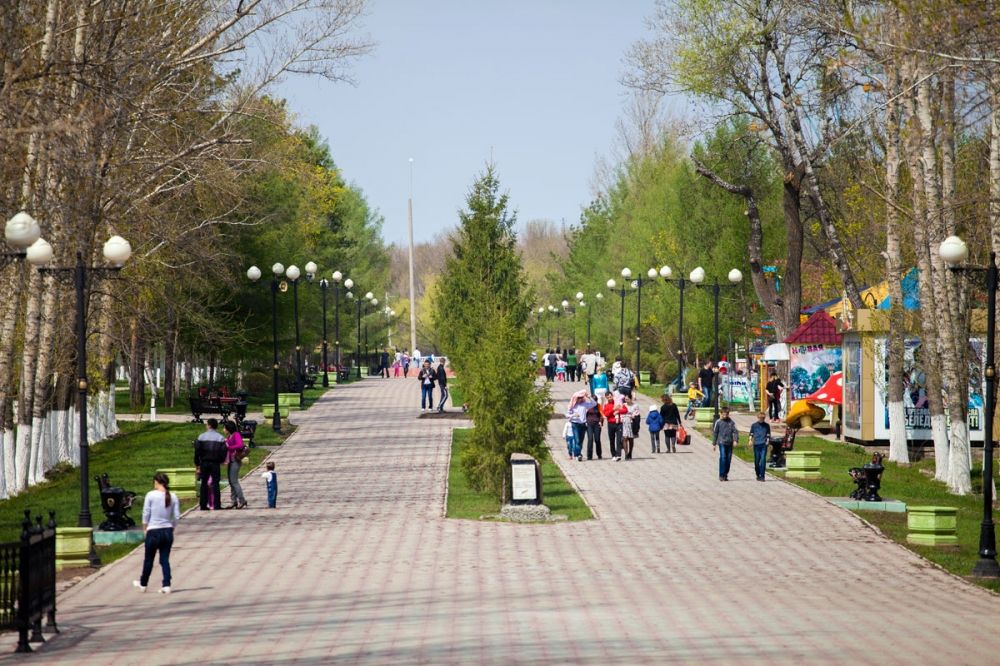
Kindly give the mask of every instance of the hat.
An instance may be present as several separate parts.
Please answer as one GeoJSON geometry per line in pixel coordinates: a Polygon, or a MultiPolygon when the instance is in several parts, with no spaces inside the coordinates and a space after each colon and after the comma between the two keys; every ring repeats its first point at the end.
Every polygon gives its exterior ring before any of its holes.
{"type": "Polygon", "coordinates": [[[651,404],[651,405],[648,406],[648,413],[653,413],[651,412],[655,411],[655,406],[651,404]]]}

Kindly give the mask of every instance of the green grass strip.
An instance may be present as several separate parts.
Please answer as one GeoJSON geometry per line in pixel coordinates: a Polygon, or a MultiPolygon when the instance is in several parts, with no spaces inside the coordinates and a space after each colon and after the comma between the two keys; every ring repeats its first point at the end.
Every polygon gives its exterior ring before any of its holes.
{"type": "MultiPolygon", "coordinates": [[[[478,492],[470,488],[462,471],[460,462],[461,454],[468,444],[472,429],[463,428],[453,430],[453,438],[448,483],[447,517],[476,520],[483,515],[499,513],[500,508],[494,496],[478,492]]],[[[568,483],[558,465],[550,459],[542,463],[543,488],[544,502],[551,510],[553,514],[563,514],[571,521],[589,520],[593,518],[592,512],[574,488],[568,483]]]]}

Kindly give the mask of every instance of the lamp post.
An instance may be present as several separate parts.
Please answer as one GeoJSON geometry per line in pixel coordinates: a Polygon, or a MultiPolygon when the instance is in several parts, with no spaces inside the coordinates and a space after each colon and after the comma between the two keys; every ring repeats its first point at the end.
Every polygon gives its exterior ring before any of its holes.
{"type": "Polygon", "coordinates": [[[636,342],[636,357],[635,372],[639,374],[641,363],[641,300],[642,286],[643,282],[654,282],[659,273],[654,267],[647,270],[647,278],[639,277],[633,282],[633,286],[636,290],[637,296],[637,313],[635,338],[636,342]]]}
{"type": "Polygon", "coordinates": [[[369,307],[374,296],[372,292],[368,291],[364,296],[364,312],[363,316],[364,322],[364,347],[365,351],[364,356],[364,363],[368,368],[367,372],[370,377],[370,370],[371,362],[368,335],[368,323],[369,307]]]}
{"type": "Polygon", "coordinates": [[[552,329],[551,320],[551,316],[553,316],[555,312],[555,308],[551,304],[546,307],[550,316],[550,322],[547,328],[547,346],[551,347],[551,327],[552,329]]]}
{"type": "MultiPolygon", "coordinates": [[[[356,378],[360,380],[362,376],[361,371],[361,299],[355,299],[357,319],[356,347],[355,356],[356,378]]],[[[348,298],[354,298],[353,293],[349,292],[347,293],[348,298]]]]}
{"type": "MultiPolygon", "coordinates": [[[[280,263],[275,263],[272,267],[273,278],[271,282],[272,306],[272,336],[273,350],[272,375],[274,410],[272,420],[272,427],[275,432],[280,432],[281,427],[280,414],[278,407],[279,379],[278,336],[277,327],[277,293],[284,290],[279,279],[285,272],[285,267],[280,263]]],[[[246,275],[251,282],[257,282],[263,274],[257,266],[251,266],[247,271],[246,275]]]]}
{"type": "Polygon", "coordinates": [[[987,296],[987,332],[984,374],[986,386],[985,405],[984,452],[982,481],[983,485],[983,516],[980,527],[979,558],[972,571],[972,576],[980,578],[1000,578],[1000,566],[997,561],[995,528],[992,515],[993,495],[994,416],[996,405],[995,339],[996,335],[996,297],[1000,272],[997,265],[995,252],[990,253],[989,263],[986,267],[969,265],[964,263],[968,256],[968,248],[965,242],[956,236],[950,236],[940,244],[939,253],[951,270],[967,272],[985,272],[987,296]]]}
{"type": "MultiPolygon", "coordinates": [[[[341,362],[340,340],[339,323],[339,304],[340,298],[339,287],[344,275],[339,271],[334,271],[331,276],[333,280],[334,286],[335,320],[335,363],[339,372],[341,362]]],[[[324,374],[324,386],[328,386],[326,376],[324,374]]]]}
{"type": "MultiPolygon", "coordinates": [[[[372,356],[369,357],[369,375],[371,367],[377,360],[380,364],[380,355],[377,344],[375,344],[372,350],[372,356]]],[[[369,302],[372,308],[371,312],[377,314],[378,312],[377,306],[379,302],[378,299],[373,297],[369,302]]],[[[366,348],[367,346],[367,322],[366,324],[366,348]]],[[[375,339],[377,340],[378,336],[376,332],[375,339]]],[[[377,325],[376,330],[377,332],[377,325]]]]}
{"type": "MultiPolygon", "coordinates": [[[[620,359],[623,354],[624,322],[624,306],[625,290],[623,285],[620,291],[621,306],[620,317],[620,323],[619,348],[618,356],[620,359]]],[[[609,279],[606,284],[607,288],[611,291],[614,292],[616,288],[616,281],[613,279],[609,279]]]]}
{"type": "MultiPolygon", "coordinates": [[[[300,400],[300,408],[304,408],[304,375],[301,354],[300,327],[298,304],[298,283],[301,276],[301,273],[297,266],[291,264],[286,271],[286,275],[292,284],[293,294],[293,305],[295,328],[295,337],[296,369],[295,374],[300,400]]],[[[307,279],[311,280],[315,277],[316,266],[313,262],[306,263],[306,271],[307,279]]]]}
{"type": "MultiPolygon", "coordinates": [[[[78,439],[80,462],[80,509],[78,517],[78,528],[92,528],[89,495],[89,449],[87,415],[87,401],[88,389],[86,343],[87,339],[86,318],[86,305],[88,297],[88,285],[92,279],[117,274],[131,255],[132,249],[128,241],[120,236],[114,235],[103,245],[103,256],[109,265],[101,267],[90,266],[84,263],[82,251],[76,252],[76,265],[68,267],[46,267],[53,257],[53,248],[45,241],[38,238],[25,251],[25,258],[44,274],[52,275],[62,281],[72,280],[75,290],[75,326],[77,365],[77,387],[78,439]]],[[[92,566],[100,566],[92,539],[88,558],[92,566]]],[[[9,233],[6,238],[11,241],[9,233]]]]}
{"type": "Polygon", "coordinates": [[[572,335],[571,333],[572,347],[576,348],[575,325],[575,310],[571,309],[568,299],[561,300],[562,311],[568,314],[571,318],[571,325],[572,335]]]}
{"type": "Polygon", "coordinates": [[[685,387],[684,376],[684,370],[685,360],[684,356],[683,331],[684,295],[684,291],[688,281],[682,276],[675,280],[670,279],[672,274],[672,270],[669,265],[664,265],[659,270],[660,277],[666,282],[672,284],[678,288],[680,293],[679,305],[678,328],[678,348],[677,352],[678,362],[678,378],[677,380],[678,390],[683,391],[685,387]]]}
{"type": "MultiPolygon", "coordinates": [[[[721,289],[725,287],[734,287],[742,281],[742,273],[737,269],[733,268],[728,274],[729,285],[720,284],[716,278],[711,285],[705,285],[712,290],[714,302],[714,328],[713,363],[718,363],[719,351],[718,335],[719,331],[719,300],[721,289]]],[[[719,373],[717,365],[713,376],[712,399],[714,420],[718,420],[719,409],[718,404],[719,373]]],[[[700,266],[691,271],[689,278],[690,282],[700,288],[706,277],[704,269],[700,266]]]]}
{"type": "Polygon", "coordinates": [[[536,331],[536,338],[537,344],[541,345],[541,335],[542,321],[545,311],[545,307],[539,306],[537,310],[536,331]]]}
{"type": "MultiPolygon", "coordinates": [[[[342,363],[342,355],[339,331],[339,296],[336,301],[335,316],[335,325],[336,329],[335,334],[337,338],[337,356],[338,372],[342,363]]],[[[344,286],[347,291],[345,296],[350,301],[353,297],[353,293],[350,291],[354,285],[353,279],[347,278],[344,282],[344,286]]]]}

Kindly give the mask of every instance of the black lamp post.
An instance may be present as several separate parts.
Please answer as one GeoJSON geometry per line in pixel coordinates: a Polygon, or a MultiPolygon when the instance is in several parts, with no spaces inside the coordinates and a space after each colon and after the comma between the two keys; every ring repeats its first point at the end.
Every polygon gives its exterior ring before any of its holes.
{"type": "Polygon", "coordinates": [[[685,359],[684,356],[683,329],[684,299],[684,292],[685,288],[689,282],[682,276],[676,279],[670,279],[672,274],[672,270],[669,266],[665,265],[660,268],[659,273],[660,277],[666,282],[672,284],[678,288],[680,293],[679,305],[678,328],[678,348],[677,352],[678,364],[678,378],[677,380],[678,390],[683,391],[685,387],[684,374],[685,359]]]}
{"type": "Polygon", "coordinates": [[[983,516],[980,529],[979,558],[972,571],[973,576],[979,578],[1000,578],[1000,566],[997,561],[995,528],[992,515],[993,509],[993,491],[994,419],[996,400],[995,340],[996,334],[996,296],[1000,274],[996,261],[996,252],[991,252],[988,266],[984,267],[964,264],[968,256],[968,248],[963,240],[951,235],[940,244],[940,256],[948,263],[951,270],[969,272],[985,272],[987,295],[987,332],[984,374],[986,384],[983,473],[982,477],[983,491],[983,516]]]}
{"type": "MultiPolygon", "coordinates": [[[[279,391],[279,374],[278,335],[277,320],[278,316],[277,307],[277,295],[279,291],[287,291],[287,285],[279,279],[285,272],[285,268],[282,263],[277,263],[272,266],[273,277],[271,281],[272,327],[272,344],[273,350],[272,373],[273,402],[274,406],[272,418],[272,427],[275,432],[281,432],[281,422],[278,397],[279,391]]],[[[247,272],[247,277],[253,282],[258,281],[262,274],[259,268],[252,265],[247,272]]]]}
{"type": "MultiPolygon", "coordinates": [[[[728,274],[729,285],[721,285],[717,279],[710,285],[705,285],[712,290],[714,302],[714,330],[713,363],[718,363],[719,351],[718,335],[719,331],[719,300],[721,289],[725,287],[736,287],[742,280],[742,274],[739,270],[734,268],[728,274]]],[[[719,393],[719,376],[718,367],[716,366],[713,378],[712,397],[714,420],[718,420],[719,409],[718,405],[719,393]]],[[[700,266],[691,271],[689,278],[692,284],[700,288],[705,278],[705,270],[700,266]]]]}
{"type": "MultiPolygon", "coordinates": [[[[334,271],[332,277],[334,284],[335,323],[335,363],[339,372],[341,364],[341,353],[340,342],[339,319],[340,283],[344,275],[339,271],[334,271]]],[[[324,374],[324,386],[328,386],[326,377],[324,374]]]]}
{"type": "MultiPolygon", "coordinates": [[[[78,517],[78,527],[92,528],[92,520],[89,501],[89,450],[87,416],[87,399],[89,387],[87,372],[86,342],[87,338],[86,317],[89,281],[93,278],[107,277],[118,273],[133,251],[128,241],[117,235],[112,237],[103,245],[103,255],[110,266],[94,267],[84,263],[82,252],[76,252],[76,265],[69,267],[44,267],[51,261],[53,254],[51,246],[41,238],[27,249],[26,258],[44,274],[53,276],[62,281],[72,280],[75,290],[75,328],[77,364],[77,389],[78,435],[80,463],[80,511],[78,517]]],[[[100,566],[92,539],[88,556],[91,566],[100,566]]]]}
{"type": "MultiPolygon", "coordinates": [[[[356,376],[357,380],[362,378],[361,370],[361,299],[355,299],[357,318],[357,324],[356,347],[355,356],[356,376]]],[[[352,296],[349,291],[348,297],[352,296]]]]}
{"type": "MultiPolygon", "coordinates": [[[[619,292],[620,298],[620,322],[619,351],[618,356],[623,359],[624,353],[624,312],[626,292],[626,283],[630,281],[632,276],[631,270],[627,267],[621,269],[621,275],[624,280],[619,292]]],[[[616,286],[615,279],[609,279],[606,284],[609,290],[614,291],[616,286]]],[[[640,284],[632,284],[635,288],[640,289],[640,284]]],[[[637,335],[638,333],[638,322],[637,324],[637,335]]]]}

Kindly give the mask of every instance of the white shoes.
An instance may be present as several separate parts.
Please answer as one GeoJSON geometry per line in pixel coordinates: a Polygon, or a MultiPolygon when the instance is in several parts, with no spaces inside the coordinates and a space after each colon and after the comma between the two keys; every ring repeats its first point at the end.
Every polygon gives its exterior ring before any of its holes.
{"type": "Polygon", "coordinates": [[[133,580],[132,584],[136,588],[141,592],[145,592],[146,591],[146,587],[140,584],[142,583],[138,580],[133,580]]]}
{"type": "Polygon", "coordinates": [[[164,594],[169,594],[171,593],[171,589],[169,586],[165,586],[160,588],[159,593],[164,594]]]}

